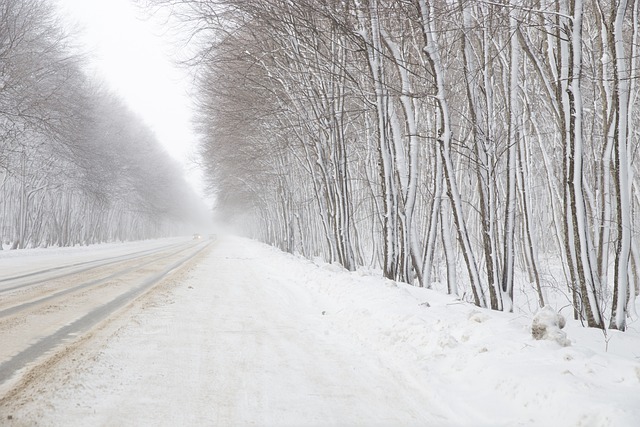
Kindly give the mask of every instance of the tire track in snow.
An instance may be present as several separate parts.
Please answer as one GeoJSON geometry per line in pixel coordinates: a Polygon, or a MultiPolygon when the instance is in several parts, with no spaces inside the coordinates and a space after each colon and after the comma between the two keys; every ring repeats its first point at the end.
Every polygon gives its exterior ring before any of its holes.
{"type": "Polygon", "coordinates": [[[192,259],[210,245],[209,241],[202,245],[197,246],[195,250],[175,261],[156,273],[149,275],[135,287],[104,304],[93,309],[83,316],[63,326],[54,333],[41,338],[9,359],[0,364],[0,387],[11,380],[15,380],[19,377],[23,370],[36,362],[44,356],[50,356],[54,350],[62,344],[69,342],[88,331],[110,315],[147,291],[170,274],[192,259]]]}

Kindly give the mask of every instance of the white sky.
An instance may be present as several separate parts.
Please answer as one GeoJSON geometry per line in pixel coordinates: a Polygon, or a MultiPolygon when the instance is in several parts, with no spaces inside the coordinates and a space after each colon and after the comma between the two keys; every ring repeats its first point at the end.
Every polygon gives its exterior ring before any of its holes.
{"type": "Polygon", "coordinates": [[[147,18],[130,0],[57,0],[61,12],[71,25],[78,28],[82,43],[89,52],[91,64],[98,76],[107,82],[154,131],[165,149],[184,166],[188,179],[200,194],[202,187],[200,173],[189,160],[194,154],[196,137],[191,124],[192,111],[188,95],[190,80],[187,71],[175,65],[176,45],[170,41],[168,28],[147,18]]]}

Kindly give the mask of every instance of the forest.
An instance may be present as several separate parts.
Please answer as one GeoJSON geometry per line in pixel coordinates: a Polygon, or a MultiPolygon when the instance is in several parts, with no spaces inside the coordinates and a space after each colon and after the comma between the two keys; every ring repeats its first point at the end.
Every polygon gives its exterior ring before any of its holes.
{"type": "Polygon", "coordinates": [[[378,268],[386,278],[426,287],[445,282],[448,291],[481,307],[507,311],[513,310],[514,278],[522,274],[543,307],[549,286],[561,287],[573,307],[573,315],[589,327],[625,330],[640,288],[640,253],[637,236],[640,195],[636,168],[640,138],[638,100],[639,0],[148,0],[156,6],[170,7],[201,47],[190,60],[198,70],[198,128],[203,136],[200,151],[210,190],[216,194],[218,216],[254,237],[292,253],[337,263],[349,270],[365,267],[378,268]],[[549,280],[548,263],[560,264],[563,277],[549,280]]]}
{"type": "Polygon", "coordinates": [[[104,83],[88,77],[85,57],[74,44],[74,37],[65,30],[56,14],[53,2],[45,0],[0,0],[0,249],[8,249],[84,245],[96,243],[153,238],[181,233],[201,212],[198,199],[183,177],[179,166],[158,143],[154,134],[104,83]]]}

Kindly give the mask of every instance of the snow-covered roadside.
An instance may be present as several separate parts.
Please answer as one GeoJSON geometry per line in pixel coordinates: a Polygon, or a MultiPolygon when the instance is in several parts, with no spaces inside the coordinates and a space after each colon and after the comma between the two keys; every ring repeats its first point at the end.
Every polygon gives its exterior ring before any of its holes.
{"type": "Polygon", "coordinates": [[[358,277],[357,273],[330,272],[324,275],[308,278],[312,285],[336,301],[339,308],[333,316],[335,324],[340,324],[368,343],[387,360],[406,366],[417,382],[430,389],[441,399],[447,402],[455,415],[450,418],[453,424],[476,426],[503,426],[526,425],[549,426],[640,426],[640,334],[636,331],[621,332],[609,331],[607,338],[598,330],[584,328],[570,319],[565,330],[572,345],[565,348],[553,341],[535,341],[531,335],[532,315],[516,315],[480,309],[440,293],[370,277],[358,277]],[[331,281],[330,274],[334,274],[341,279],[331,281]]]}
{"type": "Polygon", "coordinates": [[[11,425],[150,425],[221,425],[504,426],[637,426],[640,419],[640,333],[611,334],[608,354],[601,331],[583,329],[570,321],[566,329],[573,346],[561,347],[554,342],[532,340],[529,330],[531,317],[481,310],[441,294],[305,261],[243,238],[224,237],[205,260],[172,290],[157,293],[97,350],[88,351],[61,367],[56,383],[36,385],[14,406],[0,410],[1,417],[11,415],[11,425]]]}

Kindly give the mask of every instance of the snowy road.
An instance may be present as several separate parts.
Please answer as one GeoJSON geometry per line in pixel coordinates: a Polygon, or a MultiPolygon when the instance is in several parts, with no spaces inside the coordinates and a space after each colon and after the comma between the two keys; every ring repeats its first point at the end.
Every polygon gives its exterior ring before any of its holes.
{"type": "MultiPolygon", "coordinates": [[[[179,424],[201,423],[227,426],[236,425],[415,425],[433,418],[420,391],[412,388],[404,373],[391,369],[367,350],[336,330],[323,314],[323,302],[298,285],[274,275],[264,276],[264,269],[247,268],[246,258],[237,253],[230,256],[217,256],[215,264],[208,266],[214,278],[207,289],[203,286],[194,292],[198,301],[198,313],[193,316],[207,321],[200,324],[201,331],[192,332],[196,347],[183,353],[192,358],[184,366],[200,366],[200,371],[180,385],[183,389],[203,378],[209,378],[204,390],[195,390],[188,395],[201,397],[198,408],[189,409],[185,414],[208,414],[208,418],[193,420],[178,417],[175,421],[179,424]],[[208,360],[199,359],[201,354],[209,354],[208,360]],[[204,336],[206,341],[198,342],[204,336]]],[[[178,400],[170,414],[184,414],[181,409],[190,404],[178,400]]],[[[176,318],[170,323],[179,324],[176,318]]]]}
{"type": "Polygon", "coordinates": [[[190,241],[172,242],[164,241],[152,247],[141,250],[124,251],[118,255],[99,253],[87,258],[87,252],[77,253],[58,261],[55,265],[41,257],[31,257],[30,261],[19,266],[6,259],[0,283],[0,391],[20,381],[21,377],[29,374],[30,370],[64,348],[66,343],[75,339],[144,292],[172,271],[189,260],[207,245],[190,241]]]}
{"type": "Polygon", "coordinates": [[[110,320],[99,325],[57,359],[37,370],[28,382],[0,396],[0,424],[11,426],[328,426],[579,426],[634,427],[640,417],[640,333],[610,333],[605,344],[599,331],[585,329],[570,320],[566,329],[573,346],[533,340],[529,333],[530,317],[523,312],[516,315],[483,310],[438,292],[403,285],[324,264],[317,265],[245,239],[225,237],[170,280],[163,281],[110,320]]]}
{"type": "Polygon", "coordinates": [[[121,320],[121,327],[115,331],[99,335],[4,403],[6,408],[0,416],[10,416],[15,425],[29,425],[37,421],[39,425],[325,425],[421,425],[425,420],[439,420],[423,393],[414,387],[406,373],[388,366],[365,347],[334,328],[323,312],[323,301],[291,281],[282,280],[275,275],[265,276],[264,264],[248,264],[249,255],[227,244],[222,252],[217,247],[194,274],[208,281],[188,280],[173,290],[151,293],[131,317],[121,320]]]}

